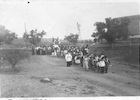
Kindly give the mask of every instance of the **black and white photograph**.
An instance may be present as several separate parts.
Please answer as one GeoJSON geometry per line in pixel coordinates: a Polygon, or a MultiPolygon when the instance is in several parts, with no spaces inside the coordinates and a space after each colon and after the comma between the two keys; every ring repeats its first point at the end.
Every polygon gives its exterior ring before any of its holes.
{"type": "Polygon", "coordinates": [[[35,100],[54,100],[76,99],[81,100],[108,99],[120,97],[128,100],[133,99],[140,100],[140,61],[139,57],[140,39],[140,4],[139,0],[0,0],[0,99],[5,99],[12,100],[16,99],[35,100]]]}

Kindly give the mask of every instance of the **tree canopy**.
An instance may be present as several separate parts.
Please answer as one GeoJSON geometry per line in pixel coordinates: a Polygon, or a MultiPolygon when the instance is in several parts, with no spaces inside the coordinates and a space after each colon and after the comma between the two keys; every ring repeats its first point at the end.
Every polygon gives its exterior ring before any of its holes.
{"type": "Polygon", "coordinates": [[[1,54],[2,58],[7,61],[8,61],[11,66],[14,70],[17,70],[16,67],[17,64],[23,60],[30,57],[30,56],[29,52],[25,51],[26,50],[17,49],[13,48],[15,49],[11,48],[13,49],[5,49],[1,50],[2,53],[1,54]]]}
{"type": "Polygon", "coordinates": [[[38,45],[40,43],[41,39],[46,33],[43,29],[41,32],[36,31],[38,30],[36,28],[35,30],[31,30],[29,34],[26,33],[26,31],[23,35],[24,40],[25,38],[26,43],[27,41],[34,45],[38,45]]]}
{"type": "Polygon", "coordinates": [[[0,45],[2,43],[11,44],[14,39],[17,39],[17,34],[15,32],[11,32],[11,31],[7,29],[3,26],[0,25],[0,45]]]}
{"type": "Polygon", "coordinates": [[[78,42],[77,41],[79,37],[79,36],[80,35],[71,33],[67,36],[65,36],[64,40],[66,40],[74,44],[78,42]]]}
{"type": "Polygon", "coordinates": [[[91,35],[92,37],[97,36],[100,38],[98,39],[104,39],[109,43],[113,43],[117,40],[115,39],[126,39],[128,37],[129,33],[128,26],[130,22],[131,21],[127,18],[126,17],[122,18],[113,18],[115,19],[109,18],[107,18],[106,17],[105,22],[97,22],[94,24],[96,27],[96,32],[91,35]]]}

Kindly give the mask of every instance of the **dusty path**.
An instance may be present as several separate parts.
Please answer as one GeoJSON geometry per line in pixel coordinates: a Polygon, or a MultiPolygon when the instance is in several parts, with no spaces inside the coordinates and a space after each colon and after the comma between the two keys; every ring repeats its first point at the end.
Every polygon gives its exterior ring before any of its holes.
{"type": "Polygon", "coordinates": [[[66,67],[66,63],[65,63],[64,59],[48,56],[33,56],[31,59],[23,63],[19,67],[21,71],[18,73],[12,73],[9,68],[1,68],[1,74],[0,72],[1,82],[1,97],[70,97],[68,96],[77,97],[84,97],[103,96],[132,96],[136,95],[139,96],[140,94],[140,79],[139,74],[140,74],[138,69],[131,68],[130,66],[115,64],[117,63],[112,63],[112,65],[109,69],[109,73],[105,74],[102,74],[91,71],[86,71],[80,66],[76,66],[66,67]],[[47,77],[51,79],[51,82],[45,83],[40,82],[40,79],[44,78],[47,77]]]}

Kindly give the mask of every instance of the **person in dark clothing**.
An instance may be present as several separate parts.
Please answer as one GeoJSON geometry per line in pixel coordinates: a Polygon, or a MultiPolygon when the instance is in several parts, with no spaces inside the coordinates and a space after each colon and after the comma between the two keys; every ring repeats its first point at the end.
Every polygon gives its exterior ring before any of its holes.
{"type": "Polygon", "coordinates": [[[43,50],[42,53],[44,56],[46,53],[46,47],[44,45],[42,49],[43,50]]]}
{"type": "Polygon", "coordinates": [[[35,55],[35,49],[33,45],[32,48],[32,55],[35,55]]]}
{"type": "Polygon", "coordinates": [[[103,57],[105,58],[105,73],[108,73],[108,67],[110,63],[110,60],[106,57],[108,56],[103,57]]]}
{"type": "Polygon", "coordinates": [[[80,61],[82,68],[83,66],[83,52],[80,52],[80,61]]]}

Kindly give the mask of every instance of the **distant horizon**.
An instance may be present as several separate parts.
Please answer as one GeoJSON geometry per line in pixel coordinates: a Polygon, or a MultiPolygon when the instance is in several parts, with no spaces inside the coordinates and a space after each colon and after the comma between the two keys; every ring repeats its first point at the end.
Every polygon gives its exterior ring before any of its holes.
{"type": "MultiPolygon", "coordinates": [[[[78,39],[79,41],[86,40],[93,40],[95,38],[90,38],[92,39],[78,39]]],[[[42,39],[53,39],[50,37],[42,37],[42,39]]],[[[22,37],[18,37],[17,39],[24,39],[22,37]]],[[[65,40],[60,38],[59,38],[59,40],[65,40]]],[[[66,41],[67,41],[67,40],[66,39],[66,41]]]]}

